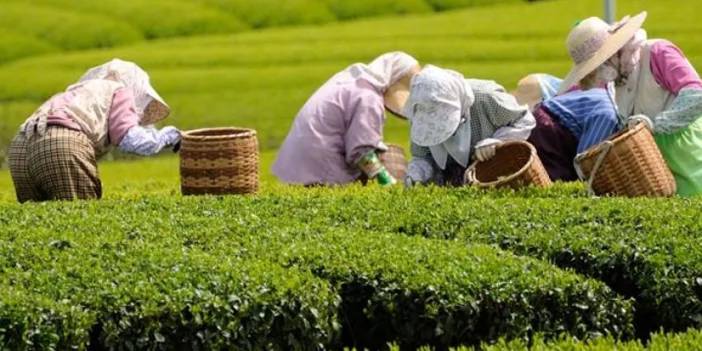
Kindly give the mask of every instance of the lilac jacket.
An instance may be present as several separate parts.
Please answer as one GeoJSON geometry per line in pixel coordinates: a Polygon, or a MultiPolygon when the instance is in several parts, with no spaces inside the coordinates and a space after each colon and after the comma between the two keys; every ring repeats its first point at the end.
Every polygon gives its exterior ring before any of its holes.
{"type": "Polygon", "coordinates": [[[355,165],[364,154],[378,147],[381,142],[385,117],[383,95],[370,84],[363,80],[341,82],[334,76],[315,92],[308,100],[296,116],[290,131],[280,149],[271,171],[283,182],[294,184],[343,184],[353,182],[362,174],[355,165]]]}

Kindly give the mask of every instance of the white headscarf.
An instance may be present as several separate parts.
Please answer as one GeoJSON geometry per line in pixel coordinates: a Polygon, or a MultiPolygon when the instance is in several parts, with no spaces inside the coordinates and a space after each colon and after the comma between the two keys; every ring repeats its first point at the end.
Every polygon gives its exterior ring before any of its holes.
{"type": "Polygon", "coordinates": [[[418,65],[418,61],[411,56],[403,52],[389,52],[378,57],[369,64],[359,63],[353,64],[337,74],[334,78],[341,82],[354,81],[360,79],[365,80],[380,92],[384,93],[388,88],[408,73],[410,69],[418,65]]]}
{"type": "Polygon", "coordinates": [[[414,143],[421,146],[429,147],[432,155],[438,166],[445,170],[448,154],[461,165],[466,166],[469,160],[470,150],[470,108],[473,104],[475,97],[472,89],[463,76],[459,72],[428,65],[412,80],[410,96],[405,107],[405,114],[409,117],[411,124],[411,138],[414,143]]]}
{"type": "Polygon", "coordinates": [[[80,78],[79,82],[94,79],[107,79],[120,82],[133,91],[137,113],[142,116],[142,123],[149,124],[157,122],[167,117],[169,110],[168,106],[151,85],[149,75],[135,63],[118,59],[114,59],[104,64],[91,68],[80,78]],[[148,115],[145,114],[146,107],[154,100],[158,101],[162,107],[153,111],[148,115]]]}

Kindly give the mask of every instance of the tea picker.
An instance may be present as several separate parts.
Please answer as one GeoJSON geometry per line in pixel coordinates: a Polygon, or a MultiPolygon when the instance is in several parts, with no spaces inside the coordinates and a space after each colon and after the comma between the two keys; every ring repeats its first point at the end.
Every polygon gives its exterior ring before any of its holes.
{"type": "Polygon", "coordinates": [[[498,145],[510,140],[525,140],[535,124],[534,118],[526,105],[520,105],[513,96],[506,92],[503,87],[492,81],[465,78],[460,73],[434,66],[428,65],[412,80],[409,97],[403,111],[410,121],[411,152],[412,158],[409,164],[406,177],[404,181],[406,186],[431,183],[443,185],[464,185],[464,175],[472,157],[484,161],[494,157],[498,145]]]}
{"type": "Polygon", "coordinates": [[[174,127],[165,127],[159,130],[150,125],[166,118],[171,110],[151,85],[148,74],[138,66],[131,62],[115,59],[86,72],[77,83],[70,86],[65,91],[54,96],[39,107],[21,126],[9,149],[9,167],[19,202],[32,201],[84,199],[100,198],[103,194],[98,172],[96,159],[114,147],[126,152],[147,156],[156,154],[166,147],[176,145],[180,139],[180,131],[174,127]]]}
{"type": "Polygon", "coordinates": [[[284,183],[307,185],[340,185],[370,178],[385,186],[395,184],[396,180],[381,161],[382,153],[388,149],[383,142],[383,132],[386,109],[401,117],[401,106],[409,94],[409,83],[412,76],[420,70],[417,60],[402,52],[391,52],[379,56],[369,64],[357,63],[334,75],[311,96],[298,113],[288,134],[279,151],[272,172],[284,183]]]}

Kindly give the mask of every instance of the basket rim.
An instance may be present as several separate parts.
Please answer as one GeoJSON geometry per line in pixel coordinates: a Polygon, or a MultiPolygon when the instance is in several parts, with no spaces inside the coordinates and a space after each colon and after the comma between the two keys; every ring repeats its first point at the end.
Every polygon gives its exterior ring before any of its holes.
{"type": "MultiPolygon", "coordinates": [[[[501,184],[509,182],[516,178],[526,171],[530,167],[534,161],[536,154],[536,150],[534,146],[530,143],[526,141],[520,140],[513,140],[511,141],[507,141],[502,143],[497,146],[497,149],[508,146],[515,145],[525,145],[529,148],[530,152],[530,156],[529,161],[525,163],[525,165],[516,172],[505,178],[504,178],[490,182],[481,182],[476,178],[474,184],[485,187],[495,186],[501,184]]],[[[466,173],[472,171],[474,172],[478,164],[483,161],[474,161],[469,167],[466,171],[466,173]]]]}
{"type": "Polygon", "coordinates": [[[615,134],[609,138],[595,145],[584,151],[576,156],[575,161],[579,162],[584,159],[592,157],[598,155],[600,152],[603,144],[607,141],[611,142],[614,146],[620,143],[636,134],[646,127],[643,123],[639,123],[633,127],[625,129],[615,134]]]}
{"type": "Polygon", "coordinates": [[[181,135],[184,140],[201,141],[218,141],[253,137],[251,136],[256,136],[256,130],[248,128],[238,127],[218,127],[216,128],[201,128],[182,132],[181,135]],[[212,135],[197,135],[206,132],[231,132],[226,134],[212,135]]]}

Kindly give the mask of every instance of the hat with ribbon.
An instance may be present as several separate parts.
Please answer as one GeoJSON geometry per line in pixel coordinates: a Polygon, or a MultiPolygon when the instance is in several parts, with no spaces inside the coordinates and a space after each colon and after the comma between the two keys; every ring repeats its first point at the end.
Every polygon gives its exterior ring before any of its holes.
{"type": "Polygon", "coordinates": [[[595,70],[613,56],[631,40],[642,25],[647,15],[645,11],[633,17],[626,17],[612,26],[601,19],[596,17],[590,17],[580,22],[571,30],[566,42],[570,56],[575,64],[560,86],[559,93],[565,92],[595,70]]]}

